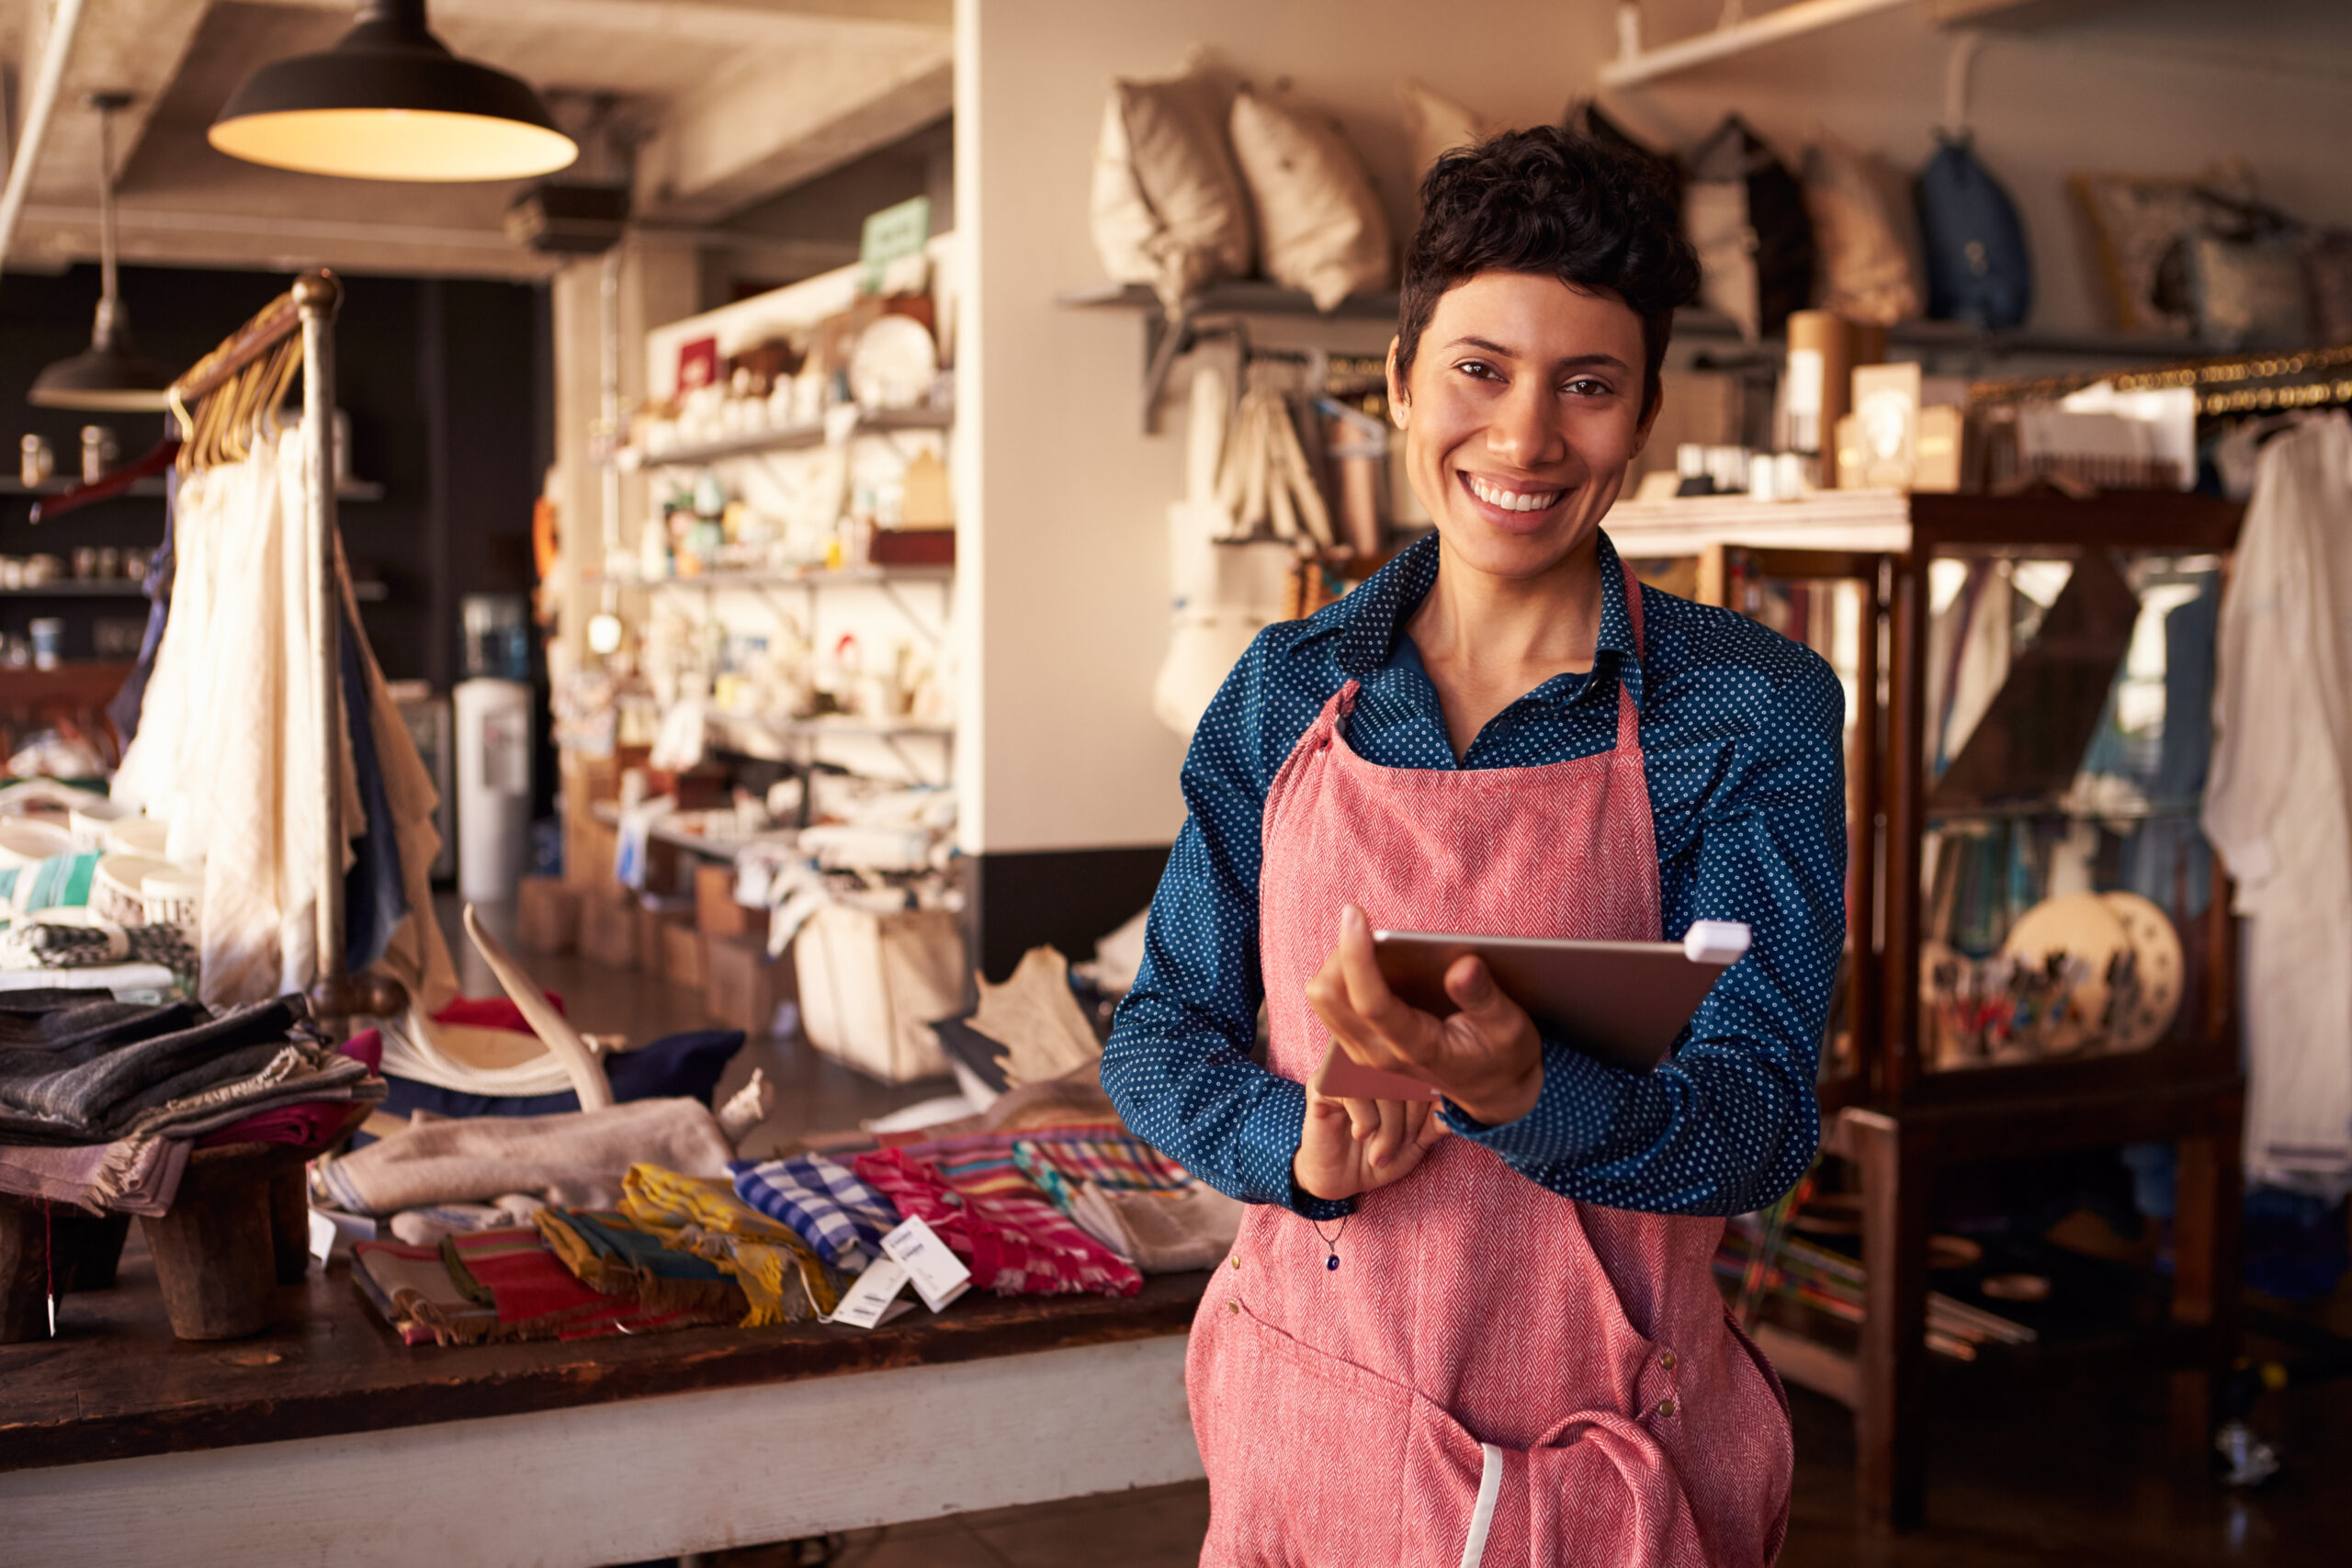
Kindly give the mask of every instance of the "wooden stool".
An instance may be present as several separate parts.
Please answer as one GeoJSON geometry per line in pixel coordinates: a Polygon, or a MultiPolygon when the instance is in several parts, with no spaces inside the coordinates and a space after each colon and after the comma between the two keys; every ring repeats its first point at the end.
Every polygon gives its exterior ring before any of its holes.
{"type": "Polygon", "coordinates": [[[307,1220],[296,1225],[280,1188],[289,1174],[299,1201],[303,1153],[282,1145],[240,1144],[197,1150],[191,1156],[170,1213],[141,1220],[174,1331],[182,1339],[207,1340],[240,1337],[259,1332],[269,1321],[272,1292],[286,1275],[280,1245],[290,1245],[297,1264],[307,1251],[307,1220]]]}
{"type": "Polygon", "coordinates": [[[126,1214],[92,1215],[72,1205],[11,1195],[0,1197],[0,1343],[17,1343],[48,1337],[47,1299],[52,1289],[60,1299],[69,1292],[106,1289],[113,1284],[130,1219],[126,1214]]]}

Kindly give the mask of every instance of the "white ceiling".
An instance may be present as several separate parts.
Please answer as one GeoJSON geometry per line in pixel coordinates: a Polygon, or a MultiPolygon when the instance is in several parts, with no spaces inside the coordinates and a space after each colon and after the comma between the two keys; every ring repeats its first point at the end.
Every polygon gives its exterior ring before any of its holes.
{"type": "MultiPolygon", "coordinates": [[[[780,191],[895,141],[951,108],[951,0],[433,0],[431,24],[452,50],[529,80],[572,127],[605,106],[635,147],[637,214],[648,223],[711,228],[780,191]]],[[[261,169],[212,152],[203,130],[248,72],[267,61],[329,48],[351,22],[350,0],[86,0],[59,105],[7,265],[50,267],[96,254],[96,118],[80,101],[95,90],[129,92],[134,105],[117,118],[116,150],[124,259],[272,267],[324,264],[359,270],[538,276],[554,264],[507,243],[500,221],[516,186],[381,185],[261,169]]],[[[50,0],[0,0],[0,49],[20,96],[30,89],[45,45],[50,0]]],[[[25,107],[12,100],[8,117],[12,147],[25,107]]]]}

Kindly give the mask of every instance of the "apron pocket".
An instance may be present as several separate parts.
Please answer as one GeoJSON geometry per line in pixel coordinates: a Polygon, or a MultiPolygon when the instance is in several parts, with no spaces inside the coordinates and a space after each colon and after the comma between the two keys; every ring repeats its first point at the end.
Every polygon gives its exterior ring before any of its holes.
{"type": "MultiPolygon", "coordinates": [[[[1193,1330],[1187,1377],[1191,1410],[1211,1489],[1211,1517],[1203,1567],[1351,1568],[1374,1562],[1453,1567],[1462,1562],[1485,1468],[1486,1447],[1435,1401],[1306,1344],[1254,1316],[1237,1298],[1216,1298],[1193,1330]]],[[[1501,1449],[1503,1472],[1479,1568],[1644,1568],[1703,1563],[1700,1540],[1672,1461],[1636,1417],[1595,1411],[1558,1421],[1532,1450],[1501,1449]]]]}
{"type": "Polygon", "coordinates": [[[1193,1330],[1186,1375],[1191,1412],[1211,1489],[1212,1515],[1202,1563],[1302,1568],[1405,1562],[1398,1525],[1405,1505],[1404,1475],[1416,1401],[1410,1392],[1351,1363],[1316,1350],[1257,1318],[1237,1301],[1219,1297],[1213,1286],[1211,1303],[1193,1330]]]}

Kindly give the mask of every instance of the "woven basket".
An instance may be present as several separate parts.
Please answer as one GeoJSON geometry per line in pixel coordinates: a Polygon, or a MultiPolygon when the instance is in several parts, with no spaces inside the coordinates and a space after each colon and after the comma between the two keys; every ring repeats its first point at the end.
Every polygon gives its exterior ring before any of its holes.
{"type": "Polygon", "coordinates": [[[168,862],[137,854],[109,853],[99,859],[91,890],[90,909],[102,919],[127,927],[147,923],[143,888],[147,876],[174,870],[168,862]]]}

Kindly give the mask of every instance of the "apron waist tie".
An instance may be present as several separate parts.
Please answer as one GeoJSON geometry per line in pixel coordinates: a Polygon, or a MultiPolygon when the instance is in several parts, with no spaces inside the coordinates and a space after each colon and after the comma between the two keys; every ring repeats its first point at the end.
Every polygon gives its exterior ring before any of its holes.
{"type": "Polygon", "coordinates": [[[1496,1444],[1482,1444],[1483,1461],[1481,1480],[1461,1561],[1461,1568],[1480,1568],[1499,1494],[1505,1465],[1505,1451],[1496,1444]]]}

